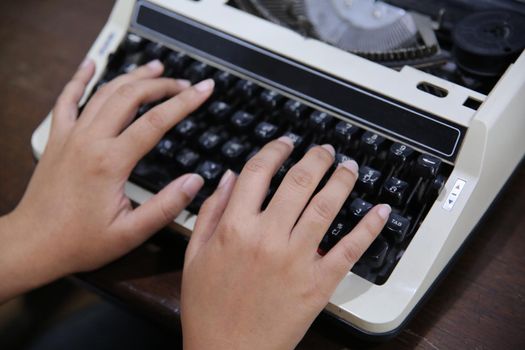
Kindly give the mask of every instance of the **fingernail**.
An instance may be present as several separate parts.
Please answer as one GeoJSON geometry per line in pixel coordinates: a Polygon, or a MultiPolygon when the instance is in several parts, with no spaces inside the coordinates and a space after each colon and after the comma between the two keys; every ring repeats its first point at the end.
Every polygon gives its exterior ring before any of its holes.
{"type": "Polygon", "coordinates": [[[191,82],[189,80],[179,79],[177,80],[177,84],[183,88],[187,88],[191,86],[191,82]]]}
{"type": "Polygon", "coordinates": [[[282,137],[278,138],[278,141],[280,141],[287,144],[293,148],[294,147],[294,143],[292,139],[290,137],[286,136],[280,136],[282,137]]]}
{"type": "Polygon", "coordinates": [[[224,186],[229,183],[234,175],[233,171],[229,170],[227,170],[225,174],[222,177],[219,183],[218,188],[220,188],[224,186]]]}
{"type": "Polygon", "coordinates": [[[82,62],[79,67],[79,69],[83,69],[87,67],[93,63],[93,61],[91,59],[87,58],[85,58],[82,62]]]}
{"type": "Polygon", "coordinates": [[[202,81],[195,85],[194,86],[195,89],[200,92],[207,92],[213,89],[215,83],[213,79],[207,79],[203,81],[202,81]]]}
{"type": "Polygon", "coordinates": [[[391,208],[390,205],[386,204],[380,204],[378,210],[378,214],[382,219],[386,220],[389,216],[391,212],[391,208]]]}
{"type": "Polygon", "coordinates": [[[321,146],[328,151],[332,156],[335,156],[335,150],[333,146],[329,144],[325,144],[321,146]]]}
{"type": "Polygon", "coordinates": [[[200,176],[196,174],[192,174],[186,179],[182,185],[182,191],[190,198],[194,198],[203,186],[204,184],[204,179],[200,176]]]}
{"type": "Polygon", "coordinates": [[[340,166],[344,167],[350,171],[355,175],[357,176],[358,175],[359,167],[355,160],[347,160],[340,164],[340,166]]]}
{"type": "Polygon", "coordinates": [[[150,61],[146,66],[151,69],[154,70],[161,70],[163,68],[163,64],[157,59],[150,61]]]}

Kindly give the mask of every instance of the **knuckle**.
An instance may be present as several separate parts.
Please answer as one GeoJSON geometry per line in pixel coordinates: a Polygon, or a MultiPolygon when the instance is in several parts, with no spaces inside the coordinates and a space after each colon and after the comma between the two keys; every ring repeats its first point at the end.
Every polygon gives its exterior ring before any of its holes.
{"type": "Polygon", "coordinates": [[[88,136],[84,133],[83,133],[76,131],[69,140],[69,146],[68,148],[72,150],[76,153],[78,152],[83,155],[85,155],[92,152],[92,147],[90,147],[90,141],[88,136]]]}
{"type": "Polygon", "coordinates": [[[112,174],[116,171],[120,169],[118,159],[115,152],[100,148],[89,149],[85,147],[80,151],[83,153],[83,157],[94,175],[112,174]]]}
{"type": "Polygon", "coordinates": [[[312,207],[318,218],[319,219],[324,222],[331,222],[336,213],[334,208],[330,201],[328,201],[325,197],[319,196],[312,201],[312,207]]]}
{"type": "Polygon", "coordinates": [[[346,262],[353,265],[355,263],[359,260],[361,256],[361,252],[358,246],[354,243],[350,241],[350,242],[344,244],[343,255],[346,262]]]}
{"type": "Polygon", "coordinates": [[[116,91],[116,95],[124,99],[134,99],[136,96],[137,92],[137,88],[134,84],[128,83],[127,83],[118,87],[116,91]]]}
{"type": "Polygon", "coordinates": [[[316,161],[322,162],[324,164],[329,164],[333,163],[334,159],[333,157],[327,150],[320,146],[318,146],[313,148],[309,151],[310,155],[314,157],[316,161]]]}
{"type": "Polygon", "coordinates": [[[62,92],[58,98],[57,101],[56,105],[58,106],[62,106],[67,105],[73,103],[72,98],[72,96],[76,94],[81,87],[75,82],[74,81],[70,81],[64,88],[62,92]]]}
{"type": "Polygon", "coordinates": [[[304,168],[300,166],[295,166],[290,170],[289,175],[289,184],[293,187],[299,189],[307,189],[312,186],[314,180],[312,174],[304,168]]]}
{"type": "Polygon", "coordinates": [[[252,173],[263,173],[269,171],[269,166],[264,158],[260,156],[256,156],[254,157],[253,157],[247,162],[245,166],[245,170],[252,173]]]}
{"type": "Polygon", "coordinates": [[[165,121],[165,117],[164,113],[157,108],[154,108],[148,112],[145,116],[145,119],[149,127],[155,130],[164,130],[166,122],[165,121]]]}
{"type": "Polygon", "coordinates": [[[63,91],[63,94],[61,95],[65,95],[71,93],[76,92],[84,88],[84,84],[82,84],[78,79],[77,81],[76,79],[69,82],[68,82],[63,91]]]}
{"type": "Polygon", "coordinates": [[[114,90],[115,85],[113,84],[115,83],[114,81],[112,82],[106,83],[99,87],[96,92],[94,98],[98,96],[110,96],[114,90]]]}
{"type": "Polygon", "coordinates": [[[168,224],[170,222],[174,219],[176,214],[174,208],[165,201],[161,201],[159,207],[160,205],[160,211],[162,218],[164,224],[168,224]]]}
{"type": "Polygon", "coordinates": [[[216,234],[219,241],[220,245],[225,246],[229,245],[233,241],[239,242],[240,231],[238,225],[232,220],[227,218],[223,218],[220,223],[216,234]]]}

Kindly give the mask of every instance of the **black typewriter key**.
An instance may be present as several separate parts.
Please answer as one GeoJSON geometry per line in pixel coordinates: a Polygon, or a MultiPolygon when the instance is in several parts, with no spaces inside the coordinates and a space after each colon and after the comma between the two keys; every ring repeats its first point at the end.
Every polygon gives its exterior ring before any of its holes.
{"type": "Polygon", "coordinates": [[[164,138],[156,145],[155,149],[158,155],[159,155],[163,158],[167,158],[169,159],[173,158],[178,148],[176,142],[173,140],[169,138],[164,138]]]}
{"type": "Polygon", "coordinates": [[[164,46],[161,44],[153,42],[151,42],[146,45],[144,52],[146,61],[157,59],[161,60],[162,59],[164,55],[168,53],[168,49],[164,46]]]}
{"type": "Polygon", "coordinates": [[[316,131],[324,132],[326,131],[331,127],[334,120],[332,116],[324,112],[316,111],[315,111],[310,115],[310,119],[309,122],[311,127],[316,131]]]}
{"type": "Polygon", "coordinates": [[[387,241],[381,237],[378,237],[371,245],[363,255],[362,260],[369,266],[374,269],[380,268],[384,263],[389,250],[389,246],[387,241]]]}
{"type": "Polygon", "coordinates": [[[284,97],[280,94],[274,91],[270,90],[264,90],[261,94],[259,98],[262,107],[266,109],[267,110],[273,110],[279,107],[284,100],[284,97]]]}
{"type": "Polygon", "coordinates": [[[372,204],[359,198],[355,198],[351,203],[349,209],[349,214],[351,215],[351,219],[353,223],[357,224],[370,210],[373,207],[372,204]]]}
{"type": "Polygon", "coordinates": [[[379,188],[381,177],[382,173],[368,166],[364,166],[359,169],[359,176],[357,182],[357,188],[360,192],[368,194],[372,194],[376,193],[379,188]]]}
{"type": "Polygon", "coordinates": [[[441,175],[437,175],[430,183],[423,198],[423,201],[432,202],[438,197],[445,184],[446,180],[446,178],[445,177],[441,175]]]}
{"type": "Polygon", "coordinates": [[[331,170],[334,171],[336,170],[339,165],[346,161],[354,159],[347,155],[339,152],[338,151],[335,155],[335,159],[331,170]]]}
{"type": "Polygon", "coordinates": [[[294,125],[301,123],[304,119],[306,115],[308,108],[307,106],[298,101],[292,100],[288,100],[285,104],[283,108],[283,112],[290,122],[291,121],[294,125]]]}
{"type": "Polygon", "coordinates": [[[221,149],[221,152],[224,157],[231,162],[235,161],[239,161],[246,152],[248,148],[241,142],[237,140],[230,140],[224,144],[221,149]]]}
{"type": "Polygon", "coordinates": [[[254,97],[259,90],[259,86],[252,82],[247,80],[240,80],[236,83],[235,88],[235,92],[245,99],[250,99],[254,97]]]}
{"type": "Polygon", "coordinates": [[[415,166],[415,174],[420,177],[427,178],[434,178],[438,173],[441,166],[441,160],[433,156],[426,154],[421,154],[417,159],[415,166]]]}
{"type": "Polygon", "coordinates": [[[339,121],[336,125],[334,131],[334,137],[337,144],[343,146],[347,146],[354,137],[359,130],[359,128],[347,122],[343,121],[339,121]]]}
{"type": "Polygon", "coordinates": [[[145,44],[146,40],[135,34],[131,33],[129,34],[128,34],[122,46],[123,50],[128,54],[134,53],[140,50],[144,44],[145,44]]]}
{"type": "Polygon", "coordinates": [[[206,78],[212,74],[213,68],[202,62],[194,62],[186,69],[183,76],[189,80],[193,83],[196,83],[206,79],[206,78]]]}
{"type": "Polygon", "coordinates": [[[279,131],[279,129],[276,125],[266,122],[260,122],[255,128],[255,129],[254,133],[256,138],[263,143],[266,143],[276,138],[277,135],[279,131]]]}
{"type": "Polygon", "coordinates": [[[183,119],[180,123],[176,125],[175,130],[175,134],[181,137],[185,138],[189,138],[193,136],[198,130],[199,128],[197,122],[191,118],[183,119]]]}
{"type": "Polygon", "coordinates": [[[218,71],[214,74],[213,78],[215,82],[216,90],[217,91],[225,91],[231,88],[236,80],[236,77],[227,72],[223,71],[218,71]]]}
{"type": "Polygon", "coordinates": [[[381,197],[385,202],[394,206],[401,206],[406,198],[407,192],[409,185],[408,183],[399,179],[395,177],[389,177],[385,182],[383,186],[381,197]]]}
{"type": "Polygon", "coordinates": [[[301,136],[295,133],[289,131],[287,132],[286,132],[282,135],[291,139],[294,145],[294,149],[297,150],[303,147],[304,143],[304,138],[301,136]]]}
{"type": "Polygon", "coordinates": [[[400,215],[393,213],[391,213],[388,219],[382,232],[383,232],[384,236],[388,238],[397,243],[401,243],[405,238],[410,226],[410,220],[400,215]]]}
{"type": "Polygon", "coordinates": [[[217,132],[211,131],[206,131],[199,137],[198,142],[200,148],[205,152],[211,153],[217,150],[224,140],[221,134],[217,132]]]}
{"type": "Polygon", "coordinates": [[[166,168],[155,163],[143,161],[142,159],[133,170],[133,176],[140,178],[140,182],[151,188],[155,191],[160,191],[173,180],[173,176],[170,173],[166,168]]]}
{"type": "Polygon", "coordinates": [[[234,113],[235,114],[231,117],[230,121],[233,126],[236,130],[245,132],[246,131],[252,127],[256,120],[256,118],[253,114],[242,111],[238,111],[234,113]]]}
{"type": "Polygon", "coordinates": [[[332,223],[323,238],[319,246],[318,251],[319,255],[324,255],[339,242],[339,240],[347,234],[350,230],[350,225],[345,221],[343,217],[337,217],[332,223]]]}
{"type": "Polygon", "coordinates": [[[227,118],[230,114],[232,110],[229,104],[226,103],[221,101],[214,101],[208,108],[208,112],[214,121],[221,122],[221,123],[225,122],[227,118]]]}
{"type": "Polygon", "coordinates": [[[175,157],[175,162],[176,166],[180,168],[184,172],[192,171],[196,166],[200,159],[200,155],[192,150],[187,148],[183,148],[175,157]]]}
{"type": "Polygon", "coordinates": [[[335,156],[335,164],[338,165],[346,161],[354,159],[345,154],[337,152],[335,156]]]}
{"type": "Polygon", "coordinates": [[[414,154],[414,150],[410,147],[400,143],[395,142],[391,146],[387,158],[388,162],[394,165],[399,166],[405,166],[414,154]]]}
{"type": "Polygon", "coordinates": [[[202,176],[206,183],[206,184],[211,185],[218,183],[224,171],[224,169],[222,165],[218,163],[211,161],[205,161],[200,163],[195,172],[202,176]]]}
{"type": "Polygon", "coordinates": [[[367,131],[362,135],[361,140],[361,148],[364,152],[366,154],[373,156],[377,156],[383,146],[385,142],[385,138],[375,133],[367,131]]]}
{"type": "Polygon", "coordinates": [[[168,54],[168,55],[164,63],[166,68],[165,69],[165,76],[171,76],[177,78],[182,75],[182,73],[187,65],[193,60],[186,55],[182,53],[178,52],[172,52],[168,54]]]}

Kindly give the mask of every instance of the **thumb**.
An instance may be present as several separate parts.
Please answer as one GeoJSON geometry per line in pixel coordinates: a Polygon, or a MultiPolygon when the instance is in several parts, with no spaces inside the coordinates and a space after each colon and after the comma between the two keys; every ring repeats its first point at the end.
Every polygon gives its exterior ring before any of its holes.
{"type": "Polygon", "coordinates": [[[189,174],[179,177],[154,196],[131,212],[125,219],[126,227],[122,232],[134,235],[132,241],[136,240],[134,244],[139,245],[157,231],[172,222],[185,207],[189,205],[204,184],[202,177],[196,174],[189,174]]]}

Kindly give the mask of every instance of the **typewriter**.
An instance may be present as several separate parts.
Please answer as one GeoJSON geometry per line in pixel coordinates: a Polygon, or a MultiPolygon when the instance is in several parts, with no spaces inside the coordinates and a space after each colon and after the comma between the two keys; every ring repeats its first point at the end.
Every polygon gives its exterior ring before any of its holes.
{"type": "MultiPolygon", "coordinates": [[[[330,143],[337,149],[336,163],[351,157],[360,163],[360,174],[356,187],[319,246],[319,254],[325,254],[375,203],[386,202],[394,208],[383,232],[341,282],[324,312],[357,333],[378,338],[392,336],[399,332],[460,251],[465,242],[525,154],[525,36],[525,3],[516,1],[455,1],[423,2],[406,0],[380,1],[364,0],[294,1],[233,0],[118,0],[108,21],[87,55],[97,62],[97,71],[81,103],[85,103],[96,89],[108,81],[156,57],[164,62],[167,76],[198,81],[209,77],[216,81],[216,90],[208,102],[177,126],[137,165],[126,186],[126,194],[139,205],[184,172],[199,172],[207,183],[195,201],[172,224],[178,234],[191,235],[199,208],[227,168],[240,172],[246,160],[268,141],[287,134],[295,141],[295,152],[276,174],[268,194],[269,199],[286,172],[312,145],[330,143]]],[[[50,125],[49,115],[31,137],[35,156],[40,157],[46,144],[50,125]]],[[[137,117],[153,106],[141,106],[137,117]]]]}

